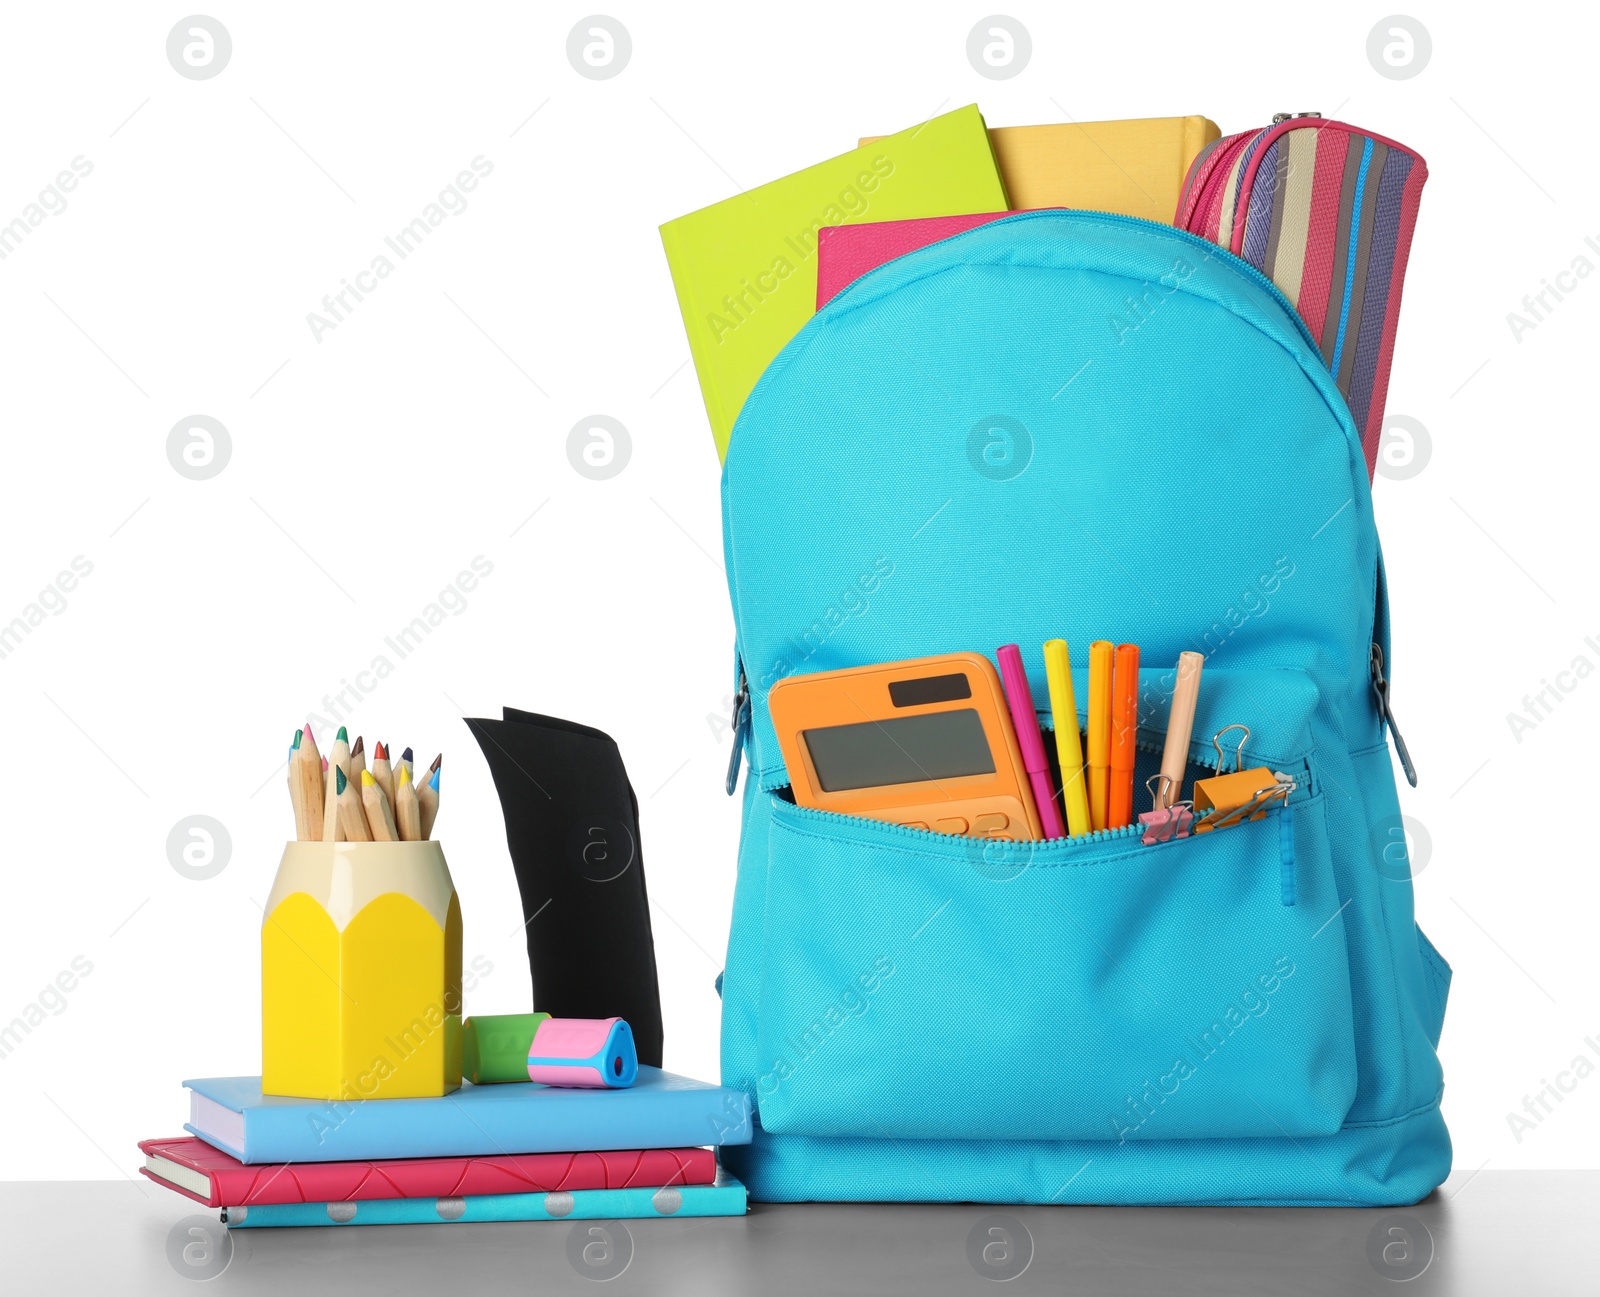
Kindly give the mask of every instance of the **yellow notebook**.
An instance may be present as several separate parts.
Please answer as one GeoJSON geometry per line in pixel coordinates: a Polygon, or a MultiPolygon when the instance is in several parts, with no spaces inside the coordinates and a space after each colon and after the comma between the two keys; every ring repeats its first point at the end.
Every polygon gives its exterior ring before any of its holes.
{"type": "MultiPolygon", "coordinates": [[[[1202,116],[991,128],[990,136],[1012,210],[1060,207],[1119,213],[1171,224],[1186,171],[1199,151],[1221,135],[1218,126],[1202,116]]],[[[865,137],[860,143],[870,145],[877,137],[865,137]]]]}
{"type": "Polygon", "coordinates": [[[983,119],[973,104],[662,225],[661,234],[718,452],[723,460],[738,412],[764,369],[815,312],[817,231],[821,226],[1006,210],[1006,197],[983,119]]]}

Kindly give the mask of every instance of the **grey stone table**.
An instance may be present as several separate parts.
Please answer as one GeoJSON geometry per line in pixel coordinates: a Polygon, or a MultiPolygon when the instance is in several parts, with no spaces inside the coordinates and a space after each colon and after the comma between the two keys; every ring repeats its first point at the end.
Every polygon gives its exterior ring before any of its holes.
{"type": "Polygon", "coordinates": [[[627,1221],[591,1230],[595,1222],[394,1226],[220,1231],[214,1213],[146,1182],[0,1183],[4,1291],[21,1294],[274,1294],[278,1297],[417,1293],[454,1297],[509,1293],[781,1297],[785,1294],[1118,1294],[1247,1297],[1254,1294],[1514,1294],[1521,1297],[1600,1293],[1600,1172],[1487,1172],[1457,1174],[1424,1204],[1397,1210],[818,1205],[756,1206],[745,1219],[627,1221]]]}

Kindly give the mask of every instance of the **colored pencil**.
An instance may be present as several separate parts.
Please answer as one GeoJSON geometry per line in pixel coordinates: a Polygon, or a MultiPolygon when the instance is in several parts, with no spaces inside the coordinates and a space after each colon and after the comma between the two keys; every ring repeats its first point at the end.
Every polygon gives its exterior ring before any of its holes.
{"type": "Polygon", "coordinates": [[[304,737],[299,750],[302,758],[299,777],[307,810],[307,831],[305,840],[312,841],[320,840],[324,816],[325,787],[322,772],[324,761],[316,746],[309,721],[303,728],[304,737]]]}
{"type": "Polygon", "coordinates": [[[361,772],[361,799],[372,840],[379,842],[393,842],[399,839],[390,805],[381,785],[371,770],[361,772]]]}
{"type": "Polygon", "coordinates": [[[302,840],[301,825],[301,817],[302,809],[297,788],[297,780],[296,763],[298,750],[303,739],[302,729],[297,728],[293,735],[286,762],[286,780],[296,821],[296,840],[302,840]]]}
{"type": "Polygon", "coordinates": [[[393,807],[395,790],[392,769],[387,747],[379,740],[375,745],[374,758],[371,767],[371,772],[383,790],[389,805],[393,807]]]}
{"type": "Polygon", "coordinates": [[[297,841],[356,842],[383,841],[420,841],[429,838],[438,811],[442,753],[418,777],[410,746],[395,766],[388,743],[375,741],[372,765],[368,768],[364,739],[359,735],[351,745],[346,727],[339,726],[328,755],[319,753],[309,721],[293,733],[286,766],[297,841]]]}
{"type": "Polygon", "coordinates": [[[301,730],[302,740],[299,746],[320,769],[320,752],[315,741],[311,725],[308,721],[301,730]]]}
{"type": "Polygon", "coordinates": [[[395,800],[393,808],[397,831],[401,841],[419,841],[423,839],[420,805],[416,790],[411,781],[411,767],[407,761],[403,760],[395,772],[395,800]]]}
{"type": "Polygon", "coordinates": [[[337,732],[331,752],[324,785],[324,812],[322,840],[332,842],[342,840],[338,828],[338,815],[336,789],[333,783],[332,771],[336,769],[348,774],[349,748],[346,728],[341,726],[337,732]]]}
{"type": "Polygon", "coordinates": [[[360,795],[356,792],[356,785],[346,776],[345,771],[335,768],[335,777],[339,827],[342,840],[354,842],[371,842],[371,835],[360,795]]]}
{"type": "Polygon", "coordinates": [[[321,839],[323,818],[323,789],[320,774],[320,758],[315,755],[314,743],[307,738],[308,731],[296,732],[288,766],[288,781],[294,816],[297,841],[316,841],[321,839]]]}
{"type": "Polygon", "coordinates": [[[416,790],[420,807],[421,835],[424,840],[431,838],[432,830],[439,808],[439,775],[442,759],[442,754],[436,756],[429,768],[417,782],[416,790]]]}

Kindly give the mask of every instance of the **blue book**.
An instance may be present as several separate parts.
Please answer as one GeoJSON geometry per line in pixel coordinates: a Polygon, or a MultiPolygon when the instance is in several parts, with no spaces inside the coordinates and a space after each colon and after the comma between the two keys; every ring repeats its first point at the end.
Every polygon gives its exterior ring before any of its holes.
{"type": "Polygon", "coordinates": [[[573,1152],[749,1143],[752,1135],[749,1097],[742,1092],[686,1078],[641,1065],[634,1085],[624,1089],[553,1088],[529,1082],[475,1086],[464,1082],[460,1089],[444,1097],[325,1101],[262,1095],[259,1077],[195,1079],[183,1083],[191,1092],[189,1132],[245,1163],[352,1161],[441,1156],[481,1156],[510,1153],[573,1152]]]}
{"type": "Polygon", "coordinates": [[[230,1229],[268,1227],[682,1217],[743,1216],[748,1202],[743,1183],[722,1171],[713,1185],[586,1190],[324,1203],[288,1203],[225,1208],[221,1219],[230,1229]]]}

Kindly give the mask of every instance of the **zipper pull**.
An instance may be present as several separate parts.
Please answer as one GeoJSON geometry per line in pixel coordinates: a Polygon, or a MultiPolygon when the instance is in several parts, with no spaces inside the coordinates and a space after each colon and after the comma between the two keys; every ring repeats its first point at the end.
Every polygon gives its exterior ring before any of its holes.
{"type": "Polygon", "coordinates": [[[1289,120],[1304,118],[1321,118],[1322,114],[1318,112],[1301,112],[1295,113],[1282,112],[1273,114],[1272,124],[1277,125],[1289,120]]]}
{"type": "Polygon", "coordinates": [[[750,718],[750,698],[746,676],[741,663],[739,673],[737,691],[733,701],[733,711],[731,721],[734,740],[725,782],[725,791],[730,797],[735,794],[742,763],[745,740],[750,718]]]}
{"type": "Polygon", "coordinates": [[[1296,906],[1297,893],[1295,865],[1294,822],[1294,806],[1286,802],[1280,813],[1280,882],[1281,904],[1286,907],[1296,906]]]}
{"type": "Polygon", "coordinates": [[[1412,787],[1416,787],[1418,782],[1416,771],[1403,738],[1396,724],[1389,698],[1389,683],[1384,676],[1384,656],[1380,644],[1375,641],[1371,643],[1370,666],[1373,689],[1379,713],[1387,725],[1408,782],[1412,787]]]}

